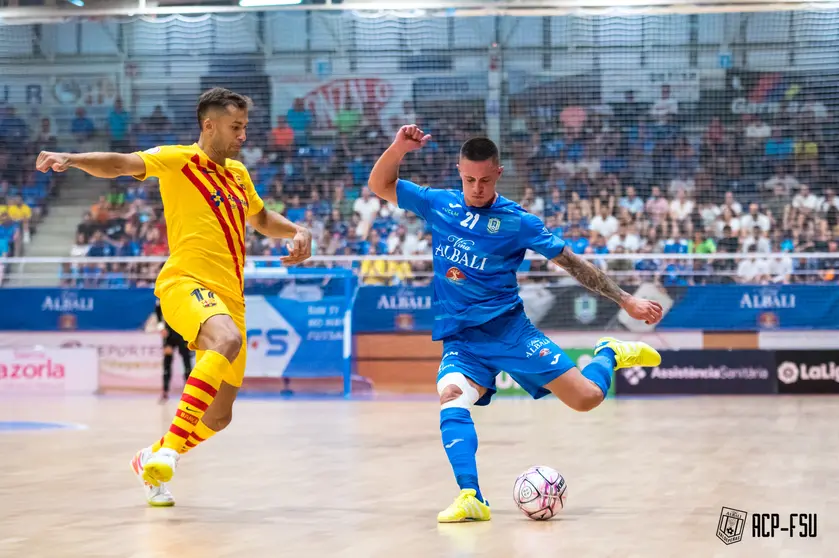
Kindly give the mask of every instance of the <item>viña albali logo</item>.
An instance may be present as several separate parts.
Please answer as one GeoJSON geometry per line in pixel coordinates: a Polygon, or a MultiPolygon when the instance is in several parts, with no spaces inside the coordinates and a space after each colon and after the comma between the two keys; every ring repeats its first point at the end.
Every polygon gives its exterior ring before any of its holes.
{"type": "Polygon", "coordinates": [[[472,269],[484,271],[487,257],[483,257],[471,252],[475,245],[474,241],[462,238],[452,234],[448,238],[448,243],[439,243],[435,248],[434,257],[442,257],[456,264],[472,269]]]}

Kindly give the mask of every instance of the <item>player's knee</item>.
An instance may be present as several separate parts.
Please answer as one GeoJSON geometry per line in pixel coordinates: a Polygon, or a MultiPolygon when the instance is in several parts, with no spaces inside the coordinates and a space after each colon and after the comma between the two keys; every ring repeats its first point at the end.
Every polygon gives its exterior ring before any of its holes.
{"type": "Polygon", "coordinates": [[[458,386],[454,385],[448,385],[441,391],[440,396],[440,401],[441,405],[448,403],[455,400],[463,394],[462,390],[458,386]]]}
{"type": "Polygon", "coordinates": [[[165,346],[163,351],[165,356],[169,356],[173,354],[173,351],[171,346],[165,346]]]}
{"type": "Polygon", "coordinates": [[[478,401],[481,396],[481,394],[462,373],[451,373],[446,375],[438,381],[437,388],[442,408],[458,407],[468,409],[478,401]]]}
{"type": "Polygon", "coordinates": [[[237,357],[242,347],[243,339],[238,330],[227,330],[220,338],[217,351],[226,357],[228,361],[233,362],[237,357]]]}
{"type": "Polygon", "coordinates": [[[235,324],[228,316],[215,316],[204,324],[199,335],[200,341],[198,344],[201,349],[214,351],[223,355],[228,361],[233,362],[237,357],[241,349],[243,341],[242,336],[235,324]]]}

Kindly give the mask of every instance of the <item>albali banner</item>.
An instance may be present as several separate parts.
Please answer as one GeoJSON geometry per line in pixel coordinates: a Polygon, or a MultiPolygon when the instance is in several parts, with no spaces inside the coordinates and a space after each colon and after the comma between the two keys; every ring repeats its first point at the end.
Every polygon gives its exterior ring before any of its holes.
{"type": "Polygon", "coordinates": [[[777,392],[775,376],[775,354],[769,351],[751,350],[684,350],[680,351],[660,351],[663,360],[660,366],[649,368],[634,367],[617,371],[615,378],[615,395],[712,394],[769,394],[777,392]]]}
{"type": "MultiPolygon", "coordinates": [[[[520,293],[527,315],[536,325],[544,330],[598,330],[622,328],[617,318],[619,308],[613,303],[581,287],[549,287],[532,284],[522,285],[520,293]]],[[[434,311],[432,307],[433,288],[429,286],[412,287],[408,286],[390,287],[366,286],[358,289],[353,309],[353,332],[358,333],[431,332],[434,322],[434,311]]]]}
{"type": "Polygon", "coordinates": [[[709,285],[666,290],[674,302],[656,329],[697,329],[707,331],[753,331],[775,329],[839,329],[839,289],[829,285],[787,285],[765,286],[735,285],[709,285]]]}
{"type": "MultiPolygon", "coordinates": [[[[577,285],[551,286],[535,284],[523,284],[520,291],[526,313],[536,326],[545,331],[611,331],[617,334],[628,331],[639,333],[674,330],[735,331],[755,331],[779,329],[839,329],[839,288],[819,285],[779,285],[775,286],[715,285],[688,287],[664,287],[650,283],[623,288],[634,295],[661,302],[665,315],[658,325],[648,325],[631,318],[613,302],[577,285]]],[[[431,331],[434,321],[431,286],[413,287],[383,287],[369,286],[359,288],[354,307],[353,318],[354,332],[361,333],[410,331],[431,331]]]]}
{"type": "Polygon", "coordinates": [[[839,394],[839,350],[809,351],[799,350],[797,351],[775,351],[777,380],[777,389],[780,394],[839,394]]]}
{"type": "MultiPolygon", "coordinates": [[[[496,377],[496,385],[497,395],[502,396],[525,396],[529,397],[529,394],[517,384],[507,372],[502,371],[496,377]]],[[[562,349],[575,363],[577,368],[581,370],[590,363],[593,357],[593,349],[562,349]]],[[[608,395],[610,396],[615,394],[615,384],[614,377],[608,395]]]]}
{"type": "Polygon", "coordinates": [[[0,393],[31,394],[92,394],[98,391],[98,356],[95,350],[88,348],[65,349],[50,347],[35,349],[0,349],[0,393]]]}
{"type": "Polygon", "coordinates": [[[141,329],[150,315],[154,313],[156,298],[152,289],[79,289],[5,288],[0,290],[0,305],[5,311],[0,314],[0,331],[108,331],[141,329]]]}
{"type": "Polygon", "coordinates": [[[648,282],[634,287],[624,287],[626,291],[640,297],[655,300],[662,304],[664,316],[658,325],[648,325],[631,318],[613,303],[579,286],[550,287],[537,285],[522,286],[521,293],[527,314],[536,325],[544,330],[585,330],[614,331],[617,336],[620,331],[644,332],[676,330],[727,331],[752,331],[794,329],[809,329],[828,330],[839,329],[839,289],[828,285],[709,285],[685,287],[663,287],[648,282]]]}
{"type": "Polygon", "coordinates": [[[387,333],[417,331],[431,332],[434,322],[434,313],[432,309],[432,286],[412,287],[408,286],[388,287],[369,286],[358,288],[353,309],[353,332],[358,333],[387,333]]]}

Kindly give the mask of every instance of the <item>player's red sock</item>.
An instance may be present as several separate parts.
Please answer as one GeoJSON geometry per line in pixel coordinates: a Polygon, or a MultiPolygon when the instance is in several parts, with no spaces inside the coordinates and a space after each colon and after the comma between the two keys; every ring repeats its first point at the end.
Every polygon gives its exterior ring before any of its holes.
{"type": "Polygon", "coordinates": [[[199,424],[200,420],[215,397],[222,380],[231,365],[229,361],[220,353],[213,351],[205,351],[193,370],[187,381],[175,416],[169,430],[162,439],[154,444],[151,451],[157,451],[162,447],[173,449],[179,452],[184,448],[192,433],[199,424]]]}
{"type": "Polygon", "coordinates": [[[184,454],[215,435],[217,432],[209,428],[203,421],[199,421],[182,448],[179,453],[184,454]]]}

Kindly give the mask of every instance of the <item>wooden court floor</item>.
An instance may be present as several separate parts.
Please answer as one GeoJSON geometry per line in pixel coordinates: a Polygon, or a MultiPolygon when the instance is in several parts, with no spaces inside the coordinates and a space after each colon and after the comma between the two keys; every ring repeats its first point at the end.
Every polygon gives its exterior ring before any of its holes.
{"type": "Polygon", "coordinates": [[[183,459],[172,487],[178,506],[167,509],[149,509],[127,464],[135,450],[160,436],[173,413],[174,403],[161,407],[151,397],[51,398],[0,398],[0,421],[60,421],[85,425],[86,430],[0,431],[0,557],[180,557],[354,557],[575,557],[654,558],[665,557],[810,557],[839,555],[839,432],[839,406],[834,398],[691,398],[611,400],[590,414],[575,414],[554,400],[500,400],[474,413],[480,437],[479,466],[483,489],[495,511],[492,522],[438,526],[435,515],[458,493],[439,440],[437,405],[432,401],[290,401],[246,399],[236,405],[232,427],[183,459]],[[531,522],[512,505],[511,490],[516,474],[533,464],[550,465],[564,474],[569,484],[567,507],[559,518],[548,522],[531,522]],[[783,519],[792,513],[817,513],[817,538],[805,539],[777,533],[775,538],[757,539],[751,535],[751,513],[779,513],[783,519]],[[750,513],[742,541],[726,547],[715,535],[723,505],[750,513]]]}

